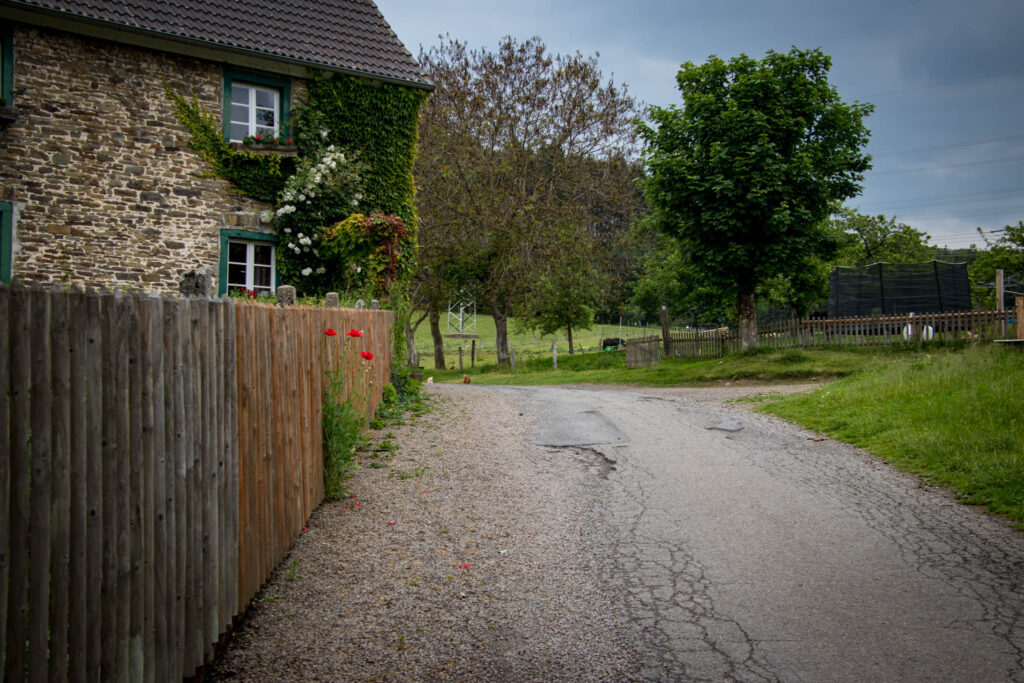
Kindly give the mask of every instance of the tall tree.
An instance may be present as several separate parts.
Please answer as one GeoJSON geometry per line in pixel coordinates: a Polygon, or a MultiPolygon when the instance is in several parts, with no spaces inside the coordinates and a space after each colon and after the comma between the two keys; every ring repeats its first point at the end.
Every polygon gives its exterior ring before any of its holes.
{"type": "Polygon", "coordinates": [[[421,241],[432,239],[425,234],[437,230],[446,248],[420,263],[457,279],[496,320],[498,365],[508,365],[507,321],[523,292],[520,283],[551,254],[551,237],[565,234],[558,226],[591,226],[599,197],[609,195],[607,182],[595,182],[590,161],[628,158],[634,140],[632,126],[638,107],[624,89],[603,80],[594,57],[550,55],[539,37],[522,42],[506,36],[495,51],[468,50],[465,44],[445,37],[439,45],[421,53],[419,60],[437,87],[420,117],[420,150],[416,165],[421,241]]]}
{"type": "Polygon", "coordinates": [[[837,259],[838,265],[853,266],[867,265],[878,262],[897,263],[914,263],[932,260],[934,248],[929,245],[930,235],[898,221],[895,216],[887,219],[884,215],[871,216],[843,206],[830,220],[830,226],[835,232],[840,244],[837,259]]]}
{"type": "Polygon", "coordinates": [[[741,345],[746,348],[757,344],[756,299],[758,286],[772,278],[794,276],[812,258],[832,258],[838,245],[825,224],[831,203],[857,195],[870,159],[863,151],[869,136],[862,120],[872,111],[871,104],[845,104],[827,78],[831,62],[821,51],[792,49],[788,54],[770,52],[760,61],[742,55],[727,62],[712,55],[703,65],[684,64],[677,77],[684,107],[652,108],[652,124],[639,126],[647,145],[648,180],[645,192],[662,229],[679,240],[683,255],[709,284],[736,302],[741,345]]]}
{"type": "MultiPolygon", "coordinates": [[[[1024,291],[1024,221],[1019,221],[1017,225],[1006,225],[1001,236],[996,240],[990,240],[979,226],[978,231],[987,248],[981,252],[969,267],[969,273],[972,289],[972,298],[976,305],[980,305],[990,309],[995,307],[994,281],[998,268],[1004,271],[1007,293],[1012,297],[1024,291]]],[[[1012,307],[1012,299],[1003,303],[1012,307]]]]}

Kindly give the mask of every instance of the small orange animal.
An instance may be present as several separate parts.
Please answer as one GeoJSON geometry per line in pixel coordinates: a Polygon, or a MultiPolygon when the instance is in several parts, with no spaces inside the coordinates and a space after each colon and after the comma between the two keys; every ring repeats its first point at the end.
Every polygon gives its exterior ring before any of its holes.
{"type": "Polygon", "coordinates": [[[471,378],[467,375],[463,375],[463,383],[468,384],[472,383],[471,382],[471,378]]]}

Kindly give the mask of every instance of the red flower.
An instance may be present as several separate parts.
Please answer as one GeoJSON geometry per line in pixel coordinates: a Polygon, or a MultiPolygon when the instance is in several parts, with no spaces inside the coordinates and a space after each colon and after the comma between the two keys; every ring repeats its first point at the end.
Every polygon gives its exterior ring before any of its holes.
{"type": "Polygon", "coordinates": [[[367,351],[363,351],[362,353],[361,351],[361,357],[367,360],[371,360],[375,357],[374,356],[371,352],[367,351]]]}
{"type": "Polygon", "coordinates": [[[396,522],[390,521],[387,524],[390,526],[394,526],[396,522]]]}
{"type": "Polygon", "coordinates": [[[361,331],[357,329],[351,329],[350,331],[346,333],[346,336],[353,337],[362,337],[363,335],[362,331],[361,331]]]}
{"type": "Polygon", "coordinates": [[[262,140],[262,135],[256,135],[255,138],[255,140],[259,141],[262,140]]]}
{"type": "Polygon", "coordinates": [[[470,568],[470,565],[468,564],[460,564],[459,567],[462,568],[466,569],[470,568]]]}
{"type": "Polygon", "coordinates": [[[290,138],[289,137],[286,141],[287,144],[292,144],[292,139],[290,138]]]}
{"type": "Polygon", "coordinates": [[[337,336],[337,332],[333,329],[329,328],[325,330],[325,335],[328,336],[337,336]]]}
{"type": "Polygon", "coordinates": [[[360,503],[356,503],[355,502],[354,507],[361,507],[361,504],[360,503]]]}

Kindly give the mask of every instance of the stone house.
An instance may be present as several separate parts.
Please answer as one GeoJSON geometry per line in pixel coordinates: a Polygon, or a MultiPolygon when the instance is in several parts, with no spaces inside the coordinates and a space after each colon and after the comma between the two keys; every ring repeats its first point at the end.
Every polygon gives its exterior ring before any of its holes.
{"type": "Polygon", "coordinates": [[[251,0],[245,3],[223,0],[0,0],[0,281],[62,282],[121,290],[175,292],[182,274],[202,266],[215,275],[221,294],[231,285],[269,291],[276,285],[274,233],[258,216],[271,205],[239,195],[225,180],[211,176],[199,156],[188,147],[189,133],[176,119],[165,88],[196,95],[204,109],[223,113],[226,140],[236,141],[259,133],[287,137],[290,111],[301,101],[311,69],[426,90],[432,87],[371,0],[251,0]]]}

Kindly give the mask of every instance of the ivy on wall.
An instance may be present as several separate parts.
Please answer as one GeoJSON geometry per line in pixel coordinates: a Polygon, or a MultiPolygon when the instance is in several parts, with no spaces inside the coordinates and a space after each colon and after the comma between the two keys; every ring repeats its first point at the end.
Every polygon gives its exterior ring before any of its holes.
{"type": "Polygon", "coordinates": [[[352,76],[315,74],[308,83],[305,100],[293,114],[292,133],[298,147],[298,158],[240,150],[225,142],[217,115],[203,110],[194,96],[191,101],[167,88],[177,118],[192,133],[190,144],[216,175],[230,181],[242,194],[275,204],[275,212],[266,212],[263,220],[272,220],[279,238],[278,270],[282,280],[304,294],[320,294],[331,289],[343,291],[360,282],[370,285],[369,295],[381,296],[397,314],[394,345],[397,365],[404,359],[405,346],[401,337],[409,311],[406,289],[415,265],[417,217],[414,206],[413,163],[416,149],[419,109],[428,95],[425,91],[396,85],[373,83],[352,76]],[[328,230],[335,243],[324,249],[328,230]],[[352,277],[362,272],[363,264],[368,268],[366,277],[352,277]],[[301,190],[315,186],[314,197],[301,190]],[[367,259],[364,264],[350,262],[354,258],[367,259]],[[354,221],[344,222],[352,213],[354,221]]]}
{"type": "Polygon", "coordinates": [[[189,144],[211,168],[214,174],[232,183],[240,193],[266,202],[276,202],[287,180],[295,170],[295,159],[274,154],[263,155],[243,150],[235,150],[229,142],[224,141],[222,128],[217,115],[202,108],[195,96],[190,100],[166,87],[167,94],[172,100],[175,116],[193,134],[189,144]]]}

